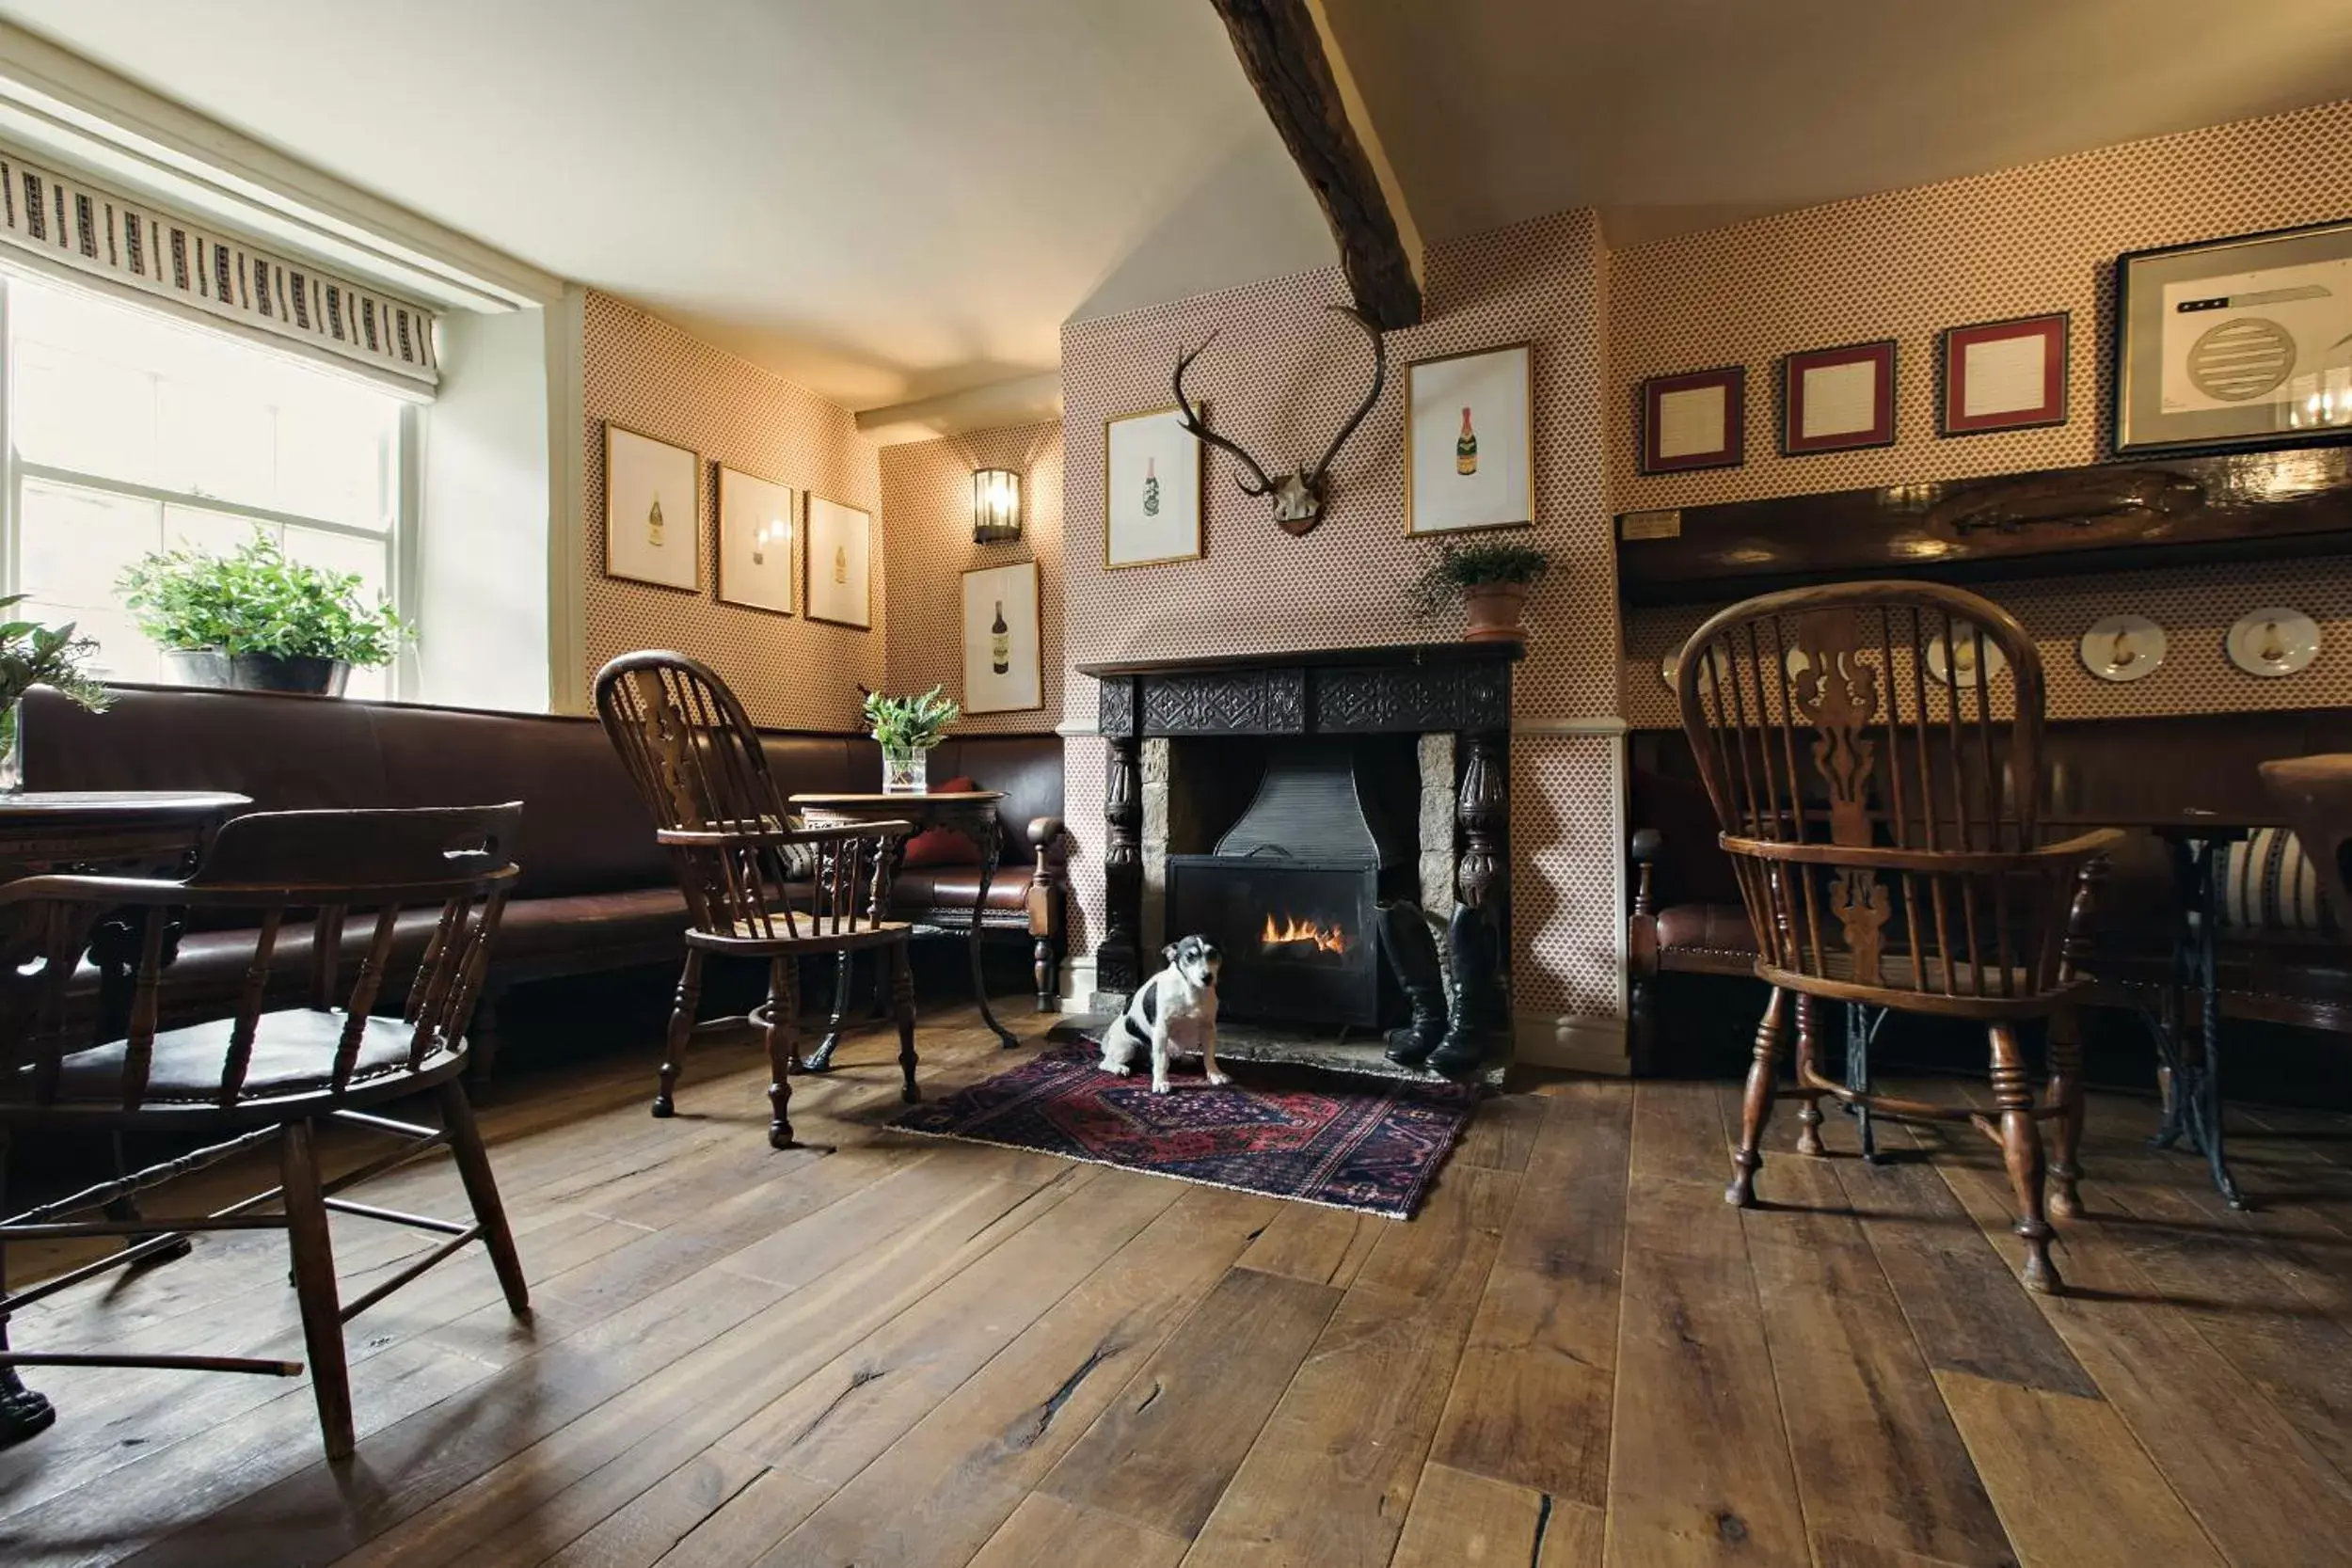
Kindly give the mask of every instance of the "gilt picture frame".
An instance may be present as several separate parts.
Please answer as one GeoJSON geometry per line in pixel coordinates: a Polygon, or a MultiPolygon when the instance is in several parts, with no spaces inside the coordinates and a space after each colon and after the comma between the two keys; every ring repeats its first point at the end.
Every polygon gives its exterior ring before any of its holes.
{"type": "Polygon", "coordinates": [[[805,594],[804,615],[807,621],[870,631],[872,624],[872,523],[868,512],[810,493],[805,498],[803,531],[803,578],[805,594]]]}
{"type": "Polygon", "coordinates": [[[605,576],[687,592],[700,591],[699,545],[701,513],[698,490],[700,458],[696,453],[608,421],[605,426],[605,576]]]}
{"type": "Polygon", "coordinates": [[[1405,527],[1409,537],[1533,526],[1535,520],[1533,477],[1533,343],[1520,342],[1412,361],[1406,368],[1405,527]]]}
{"type": "Polygon", "coordinates": [[[1041,625],[1039,570],[1034,560],[965,571],[961,577],[962,671],[962,710],[967,716],[1043,709],[1041,625]]]}
{"type": "Polygon", "coordinates": [[[1105,570],[1158,565],[1201,558],[1206,447],[1183,425],[1179,407],[1170,405],[1108,418],[1104,422],[1104,502],[1105,570]]]}
{"type": "Polygon", "coordinates": [[[786,616],[795,613],[796,593],[798,494],[792,489],[720,464],[716,466],[719,518],[717,596],[721,602],[786,616]]]}

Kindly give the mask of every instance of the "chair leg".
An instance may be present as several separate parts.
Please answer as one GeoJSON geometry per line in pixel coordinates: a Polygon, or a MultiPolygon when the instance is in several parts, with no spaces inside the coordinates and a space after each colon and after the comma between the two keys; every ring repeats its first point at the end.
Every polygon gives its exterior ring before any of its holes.
{"type": "Polygon", "coordinates": [[[443,1121],[464,1187],[511,1312],[519,1318],[530,1314],[528,1288],[487,1156],[467,1095],[460,1082],[452,1079],[438,1090],[443,1121]]]}
{"type": "Polygon", "coordinates": [[[1033,942],[1033,977],[1036,989],[1036,1011],[1042,1014],[1057,1013],[1060,1009],[1059,993],[1059,959],[1057,943],[1051,936],[1038,936],[1033,942]]]}
{"type": "Polygon", "coordinates": [[[355,1446],[346,1357],[327,1216],[317,1164],[312,1124],[307,1119],[286,1124],[281,1134],[281,1177],[290,1252],[312,1385],[327,1456],[331,1462],[349,1458],[355,1446]]]}
{"type": "Polygon", "coordinates": [[[902,1099],[911,1104],[920,1099],[915,1080],[918,1062],[914,1040],[916,1020],[909,947],[904,941],[892,945],[889,950],[889,966],[892,1012],[898,1032],[900,1046],[898,1060],[904,1078],[902,1099]]]}
{"type": "Polygon", "coordinates": [[[2033,1117],[2033,1097],[2013,1027],[1997,1022],[1989,1026],[1994,1098],[2000,1114],[1999,1130],[2004,1160],[2012,1187],[2018,1217],[2012,1228],[2026,1245],[2024,1281],[2029,1291],[2055,1294],[2062,1285],[2048,1255],[2052,1231],[2044,1213],[2045,1163],[2038,1125],[2033,1117]]]}
{"type": "Polygon", "coordinates": [[[1775,987],[1759,1023],[1743,1100],[1741,1143],[1733,1155],[1734,1171],[1724,1200],[1738,1207],[1753,1207],[1755,1174],[1762,1163],[1759,1151],[1761,1135],[1770,1117],[1776,1085],[1778,1060],[1785,1033],[1784,1021],[1788,992],[1775,987]]]}
{"type": "Polygon", "coordinates": [[[794,1137],[788,1117],[789,1072],[796,1060],[798,1038],[798,980],[796,964],[791,958],[780,958],[771,959],[771,984],[764,1025],[764,1038],[772,1074],[769,1094],[772,1110],[769,1139],[771,1148],[784,1149],[792,1147],[794,1137]]]}
{"type": "Polygon", "coordinates": [[[2081,1175],[2079,1149],[2085,1117],[2085,1105],[2078,1014],[2066,1007],[2053,1016],[2048,1026],[2049,1077],[2046,1091],[2048,1102],[2060,1111],[2054,1122],[2054,1148],[2048,1174],[2052,1182],[2049,1203],[2050,1213],[2060,1218],[2077,1218],[2082,1212],[2078,1185],[2081,1175]]]}
{"type": "Polygon", "coordinates": [[[1796,1032],[1796,1057],[1800,1071],[1798,1119],[1801,1127],[1796,1146],[1798,1153],[1818,1158],[1826,1152],[1819,1132],[1823,1119],[1818,1095],[1803,1089],[1804,1073],[1818,1069],[1820,1038],[1817,1029],[1817,1007],[1812,996],[1800,993],[1795,1002],[1796,1032]]]}
{"type": "Polygon", "coordinates": [[[691,947],[686,954],[667,1033],[658,1091],[651,1109],[655,1117],[668,1117],[674,1114],[674,1090],[681,1070],[683,1054],[694,1026],[699,1004],[704,951],[691,947]]]}
{"type": "MultiPolygon", "coordinates": [[[[55,1424],[56,1411],[46,1397],[24,1386],[13,1367],[0,1367],[0,1449],[34,1435],[55,1424]]],[[[0,1128],[0,1217],[7,1216],[6,1180],[9,1140],[8,1131],[0,1128]]],[[[0,1314],[0,1352],[9,1349],[8,1319],[0,1314]]],[[[0,1238],[0,1296],[6,1296],[5,1240],[0,1238]]]]}

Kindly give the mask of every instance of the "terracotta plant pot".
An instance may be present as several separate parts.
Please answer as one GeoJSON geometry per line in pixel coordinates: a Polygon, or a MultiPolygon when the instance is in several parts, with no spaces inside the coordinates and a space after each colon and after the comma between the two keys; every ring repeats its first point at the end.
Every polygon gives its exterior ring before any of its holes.
{"type": "Polygon", "coordinates": [[[227,655],[215,649],[164,651],[167,669],[179,684],[197,687],[342,696],[351,666],[342,659],[255,654],[227,655]]]}
{"type": "Polygon", "coordinates": [[[1523,641],[1522,609],[1530,589],[1526,584],[1508,582],[1490,582],[1463,589],[1462,598],[1467,617],[1466,640],[1475,641],[1523,641]]]}

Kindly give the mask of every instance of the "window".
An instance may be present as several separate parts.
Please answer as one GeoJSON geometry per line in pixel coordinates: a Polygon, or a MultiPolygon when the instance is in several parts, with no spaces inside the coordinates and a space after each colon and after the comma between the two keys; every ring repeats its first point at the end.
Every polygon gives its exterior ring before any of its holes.
{"type": "MultiPolygon", "coordinates": [[[[404,404],[397,397],[242,341],[85,293],[9,276],[5,282],[8,434],[15,458],[6,535],[8,590],[29,595],[24,610],[46,621],[72,620],[101,643],[100,664],[109,679],[152,682],[166,678],[158,650],[137,632],[114,588],[120,572],[147,551],[186,545],[215,550],[233,547],[258,528],[276,537],[291,559],[361,577],[363,596],[397,595],[404,404]]],[[[354,670],[350,695],[389,696],[389,670],[354,670]]]]}

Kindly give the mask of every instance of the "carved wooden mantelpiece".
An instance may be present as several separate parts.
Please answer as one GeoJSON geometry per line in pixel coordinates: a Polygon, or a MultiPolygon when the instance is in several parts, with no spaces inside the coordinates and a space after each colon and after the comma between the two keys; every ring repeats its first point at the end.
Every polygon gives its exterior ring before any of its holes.
{"type": "Polygon", "coordinates": [[[1462,642],[1089,664],[1077,669],[1099,683],[1098,725],[1108,750],[1106,771],[1105,933],[1097,949],[1098,986],[1106,997],[1128,991],[1143,978],[1140,744],[1145,738],[1224,736],[1457,735],[1465,737],[1456,815],[1461,842],[1453,846],[1458,897],[1502,926],[1507,906],[1507,756],[1512,666],[1524,653],[1518,644],[1462,642]]]}

